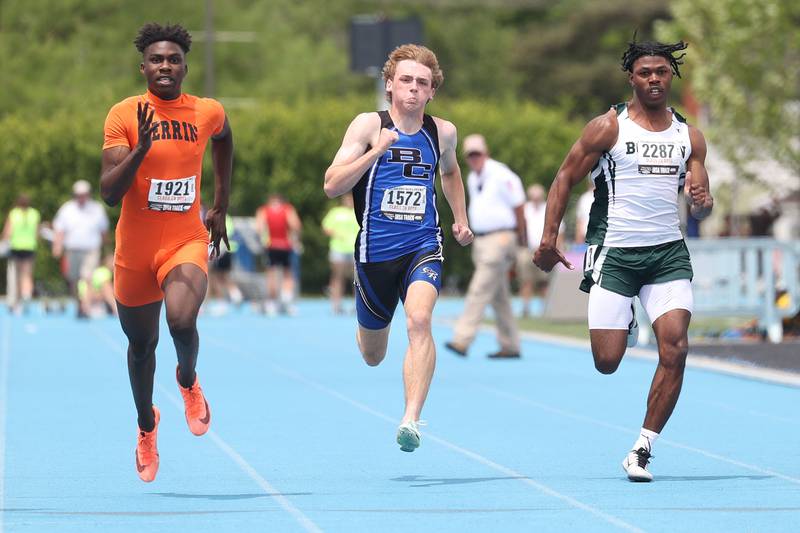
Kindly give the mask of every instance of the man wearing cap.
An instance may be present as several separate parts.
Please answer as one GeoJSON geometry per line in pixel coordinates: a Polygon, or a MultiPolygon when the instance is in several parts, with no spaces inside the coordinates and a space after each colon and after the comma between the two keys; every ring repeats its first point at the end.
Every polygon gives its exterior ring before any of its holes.
{"type": "Polygon", "coordinates": [[[108,229],[109,223],[105,210],[101,204],[91,199],[91,184],[85,180],[79,180],[72,185],[73,198],[62,205],[57,212],[53,225],[55,231],[53,243],[53,257],[62,260],[62,270],[69,284],[71,293],[78,303],[78,318],[86,318],[86,313],[81,309],[77,294],[77,286],[80,279],[90,283],[92,272],[99,266],[102,245],[108,229]]]}
{"type": "Polygon", "coordinates": [[[473,341],[487,304],[492,304],[496,320],[499,351],[488,355],[493,359],[520,358],[519,336],[512,310],[508,275],[515,262],[517,246],[525,246],[527,242],[524,212],[525,193],[520,178],[506,165],[490,158],[487,145],[483,136],[474,134],[466,137],[463,143],[463,151],[471,171],[467,179],[469,198],[468,218],[475,237],[472,250],[472,257],[475,267],[466,298],[464,311],[456,323],[453,340],[444,345],[450,350],[461,356],[465,356],[469,346],[473,341]]]}

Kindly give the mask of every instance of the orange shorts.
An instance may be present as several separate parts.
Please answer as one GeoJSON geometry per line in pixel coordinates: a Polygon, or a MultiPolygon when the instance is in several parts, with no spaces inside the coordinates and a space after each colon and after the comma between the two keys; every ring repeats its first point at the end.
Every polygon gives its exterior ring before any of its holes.
{"type": "Polygon", "coordinates": [[[199,230],[181,239],[170,238],[166,239],[157,237],[158,233],[168,233],[168,230],[145,236],[142,231],[136,231],[137,235],[126,235],[117,227],[117,247],[115,253],[114,284],[114,294],[118,302],[125,306],[132,307],[140,306],[162,300],[164,296],[162,289],[163,282],[171,270],[181,264],[195,264],[207,274],[208,270],[208,248],[209,240],[206,230],[201,226],[199,230]]]}

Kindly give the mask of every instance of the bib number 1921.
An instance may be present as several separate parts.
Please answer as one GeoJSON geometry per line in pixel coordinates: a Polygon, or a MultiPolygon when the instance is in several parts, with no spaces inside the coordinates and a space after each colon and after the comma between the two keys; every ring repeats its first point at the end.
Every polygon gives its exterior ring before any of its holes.
{"type": "Polygon", "coordinates": [[[196,196],[196,176],[170,180],[150,179],[150,186],[148,194],[148,208],[151,210],[160,211],[183,212],[188,211],[194,203],[196,196]]]}

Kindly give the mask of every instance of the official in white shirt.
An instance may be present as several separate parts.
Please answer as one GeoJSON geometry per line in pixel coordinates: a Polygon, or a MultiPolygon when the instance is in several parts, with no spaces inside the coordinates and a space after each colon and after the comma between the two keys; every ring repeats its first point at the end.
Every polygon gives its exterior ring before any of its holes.
{"type": "MultiPolygon", "coordinates": [[[[532,297],[544,298],[550,278],[550,273],[545,273],[533,264],[532,257],[539,245],[543,233],[546,207],[546,190],[541,184],[533,184],[527,188],[528,201],[524,205],[524,213],[526,225],[527,245],[519,248],[518,252],[516,268],[517,279],[519,284],[522,303],[522,316],[527,317],[530,313],[530,302],[532,297]]],[[[559,240],[563,235],[564,227],[562,222],[559,232],[559,240]]]]}
{"type": "MultiPolygon", "coordinates": [[[[91,184],[85,180],[79,180],[73,184],[73,198],[62,205],[57,212],[53,224],[55,232],[53,243],[53,255],[57,260],[63,257],[62,270],[69,284],[73,296],[77,298],[77,282],[82,279],[89,283],[93,272],[99,265],[102,247],[109,225],[105,209],[101,204],[91,199],[91,184]]],[[[82,317],[80,310],[77,314],[82,317]]]]}
{"type": "Polygon", "coordinates": [[[509,284],[509,274],[515,263],[517,247],[526,243],[526,230],[523,209],[525,194],[521,180],[509,167],[489,157],[489,150],[482,135],[468,135],[463,141],[463,150],[471,171],[467,179],[469,198],[468,214],[470,226],[475,236],[472,248],[472,257],[475,268],[466,297],[464,309],[455,326],[453,340],[445,344],[447,348],[459,355],[465,356],[470,345],[474,339],[486,306],[491,303],[495,314],[499,350],[488,357],[495,359],[520,358],[519,334],[511,306],[511,296],[509,284]]]}

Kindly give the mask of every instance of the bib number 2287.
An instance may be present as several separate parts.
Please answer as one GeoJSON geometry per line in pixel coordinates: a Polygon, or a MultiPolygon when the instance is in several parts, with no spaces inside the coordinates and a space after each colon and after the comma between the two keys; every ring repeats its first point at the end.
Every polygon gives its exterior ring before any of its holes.
{"type": "Polygon", "coordinates": [[[188,211],[194,203],[196,195],[196,176],[169,180],[151,179],[148,195],[148,209],[156,211],[160,211],[183,212],[188,211]]]}

